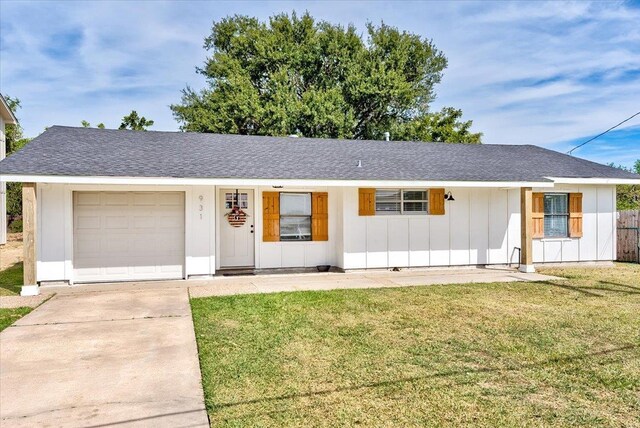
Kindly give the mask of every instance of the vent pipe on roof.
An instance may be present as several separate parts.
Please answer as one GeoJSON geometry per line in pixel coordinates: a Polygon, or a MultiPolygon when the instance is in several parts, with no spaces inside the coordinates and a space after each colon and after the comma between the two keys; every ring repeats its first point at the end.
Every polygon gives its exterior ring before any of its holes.
{"type": "Polygon", "coordinates": [[[360,168],[362,167],[362,163],[361,160],[358,160],[357,163],[357,167],[360,168]]]}
{"type": "Polygon", "coordinates": [[[385,141],[390,141],[390,133],[388,132],[384,132],[384,137],[385,141]]]}

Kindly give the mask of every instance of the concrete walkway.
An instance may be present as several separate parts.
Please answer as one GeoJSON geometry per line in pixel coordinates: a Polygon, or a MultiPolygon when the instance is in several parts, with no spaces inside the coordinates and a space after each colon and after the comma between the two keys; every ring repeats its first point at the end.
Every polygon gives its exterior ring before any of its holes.
{"type": "Polygon", "coordinates": [[[143,291],[91,292],[56,295],[0,334],[0,426],[15,427],[54,426],[85,427],[162,426],[185,427],[209,427],[204,403],[198,359],[187,291],[184,287],[143,291]]]}
{"type": "Polygon", "coordinates": [[[479,283],[526,281],[542,281],[556,279],[555,277],[532,273],[522,273],[510,268],[461,268],[453,269],[445,268],[437,269],[403,270],[395,272],[386,270],[343,273],[328,273],[242,276],[238,277],[221,277],[188,287],[191,297],[220,296],[224,295],[279,292],[292,291],[405,287],[414,286],[444,284],[479,283]]]}
{"type": "Polygon", "coordinates": [[[385,270],[348,272],[267,274],[240,276],[217,276],[213,278],[192,280],[156,281],[92,284],[68,286],[46,287],[41,289],[42,294],[70,294],[105,291],[156,290],[177,288],[188,289],[191,297],[220,296],[224,295],[279,292],[289,291],[400,287],[442,284],[479,283],[525,281],[545,281],[558,278],[535,273],[522,273],[513,268],[501,267],[490,267],[482,268],[471,267],[467,268],[441,268],[407,269],[396,272],[385,270]]]}

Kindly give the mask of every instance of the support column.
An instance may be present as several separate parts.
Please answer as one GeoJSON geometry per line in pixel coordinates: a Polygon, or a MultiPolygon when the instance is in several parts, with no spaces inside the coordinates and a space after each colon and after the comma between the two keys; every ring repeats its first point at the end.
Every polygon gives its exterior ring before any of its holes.
{"type": "Polygon", "coordinates": [[[532,188],[526,188],[522,187],[520,195],[521,203],[521,243],[520,272],[534,273],[535,269],[533,263],[532,237],[533,233],[533,222],[532,213],[533,205],[532,188]]]}
{"type": "Polygon", "coordinates": [[[30,296],[39,294],[39,289],[37,283],[36,258],[36,245],[37,239],[36,235],[37,227],[37,212],[36,189],[36,183],[23,183],[22,190],[22,201],[23,205],[22,209],[23,217],[23,285],[21,292],[21,296],[30,296]]]}

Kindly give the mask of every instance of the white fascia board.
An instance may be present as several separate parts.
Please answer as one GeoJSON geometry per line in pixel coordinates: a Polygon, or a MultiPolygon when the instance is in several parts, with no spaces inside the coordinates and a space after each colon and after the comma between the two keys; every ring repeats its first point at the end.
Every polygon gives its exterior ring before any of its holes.
{"type": "Polygon", "coordinates": [[[221,185],[250,186],[315,186],[338,187],[425,187],[474,187],[479,188],[484,187],[507,188],[532,187],[553,187],[554,183],[550,181],[546,182],[518,182],[464,181],[423,181],[401,180],[329,180],[307,179],[248,179],[226,178],[183,178],[161,177],[106,177],[88,176],[84,177],[74,176],[15,175],[0,175],[1,180],[11,182],[57,183],[72,184],[117,184],[140,185],[221,185]]]}
{"type": "Polygon", "coordinates": [[[0,94],[0,114],[6,124],[17,124],[18,122],[16,117],[9,107],[4,97],[0,94]]]}
{"type": "Polygon", "coordinates": [[[557,184],[594,184],[611,185],[636,184],[640,184],[640,179],[607,178],[574,178],[552,177],[545,177],[551,180],[557,184]]]}

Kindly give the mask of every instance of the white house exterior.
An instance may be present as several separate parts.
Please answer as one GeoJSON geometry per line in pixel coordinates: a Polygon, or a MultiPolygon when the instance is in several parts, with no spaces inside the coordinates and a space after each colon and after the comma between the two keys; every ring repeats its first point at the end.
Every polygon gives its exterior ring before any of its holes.
{"type": "Polygon", "coordinates": [[[275,138],[121,131],[53,127],[17,154],[0,163],[0,172],[6,180],[35,183],[35,276],[37,284],[197,278],[215,275],[229,269],[313,268],[326,264],[342,270],[482,265],[521,265],[530,271],[533,263],[611,261],[616,255],[615,184],[640,183],[639,176],[539,148],[474,148],[430,143],[370,142],[372,152],[365,156],[366,142],[354,143],[320,169],[310,166],[291,172],[284,165],[279,176],[265,177],[260,167],[276,169],[285,162],[298,162],[309,157],[309,146],[328,144],[327,140],[296,139],[295,143],[275,138]],[[434,150],[449,153],[459,166],[462,179],[444,178],[435,163],[428,166],[434,150]],[[187,152],[178,153],[174,163],[185,163],[179,177],[165,154],[185,144],[180,138],[202,139],[187,152]],[[204,171],[201,177],[188,170],[208,155],[207,169],[229,164],[231,173],[204,171]],[[509,165],[526,155],[548,157],[532,164],[530,173],[509,165]],[[148,170],[134,177],[129,169],[148,155],[148,170]],[[154,160],[145,141],[156,141],[163,160],[154,160]],[[255,166],[247,169],[233,151],[241,150],[255,166]],[[524,228],[522,206],[528,206],[532,226],[524,228]],[[387,149],[398,158],[376,163],[387,149]],[[67,160],[55,158],[57,151],[67,152],[67,160]],[[409,176],[420,173],[423,163],[427,170],[423,177],[409,176]],[[474,159],[467,165],[461,165],[466,155],[474,159]],[[111,151],[100,153],[115,138],[111,151]],[[110,176],[101,169],[111,162],[110,176]],[[554,172],[562,174],[540,176],[539,172],[554,172]],[[496,179],[468,179],[485,175],[496,179]],[[423,146],[438,146],[423,153],[423,146]],[[298,150],[306,151],[303,157],[296,158],[298,150]],[[491,164],[498,173],[484,170],[491,164]],[[413,157],[421,160],[411,167],[413,157]],[[344,165],[333,166],[346,158],[344,165]]]}
{"type": "MultiPolygon", "coordinates": [[[[17,120],[9,108],[4,98],[0,93],[0,161],[6,157],[6,141],[5,124],[17,124],[17,120]]],[[[6,184],[4,181],[0,181],[0,245],[5,244],[7,239],[6,195],[6,184]]]]}

